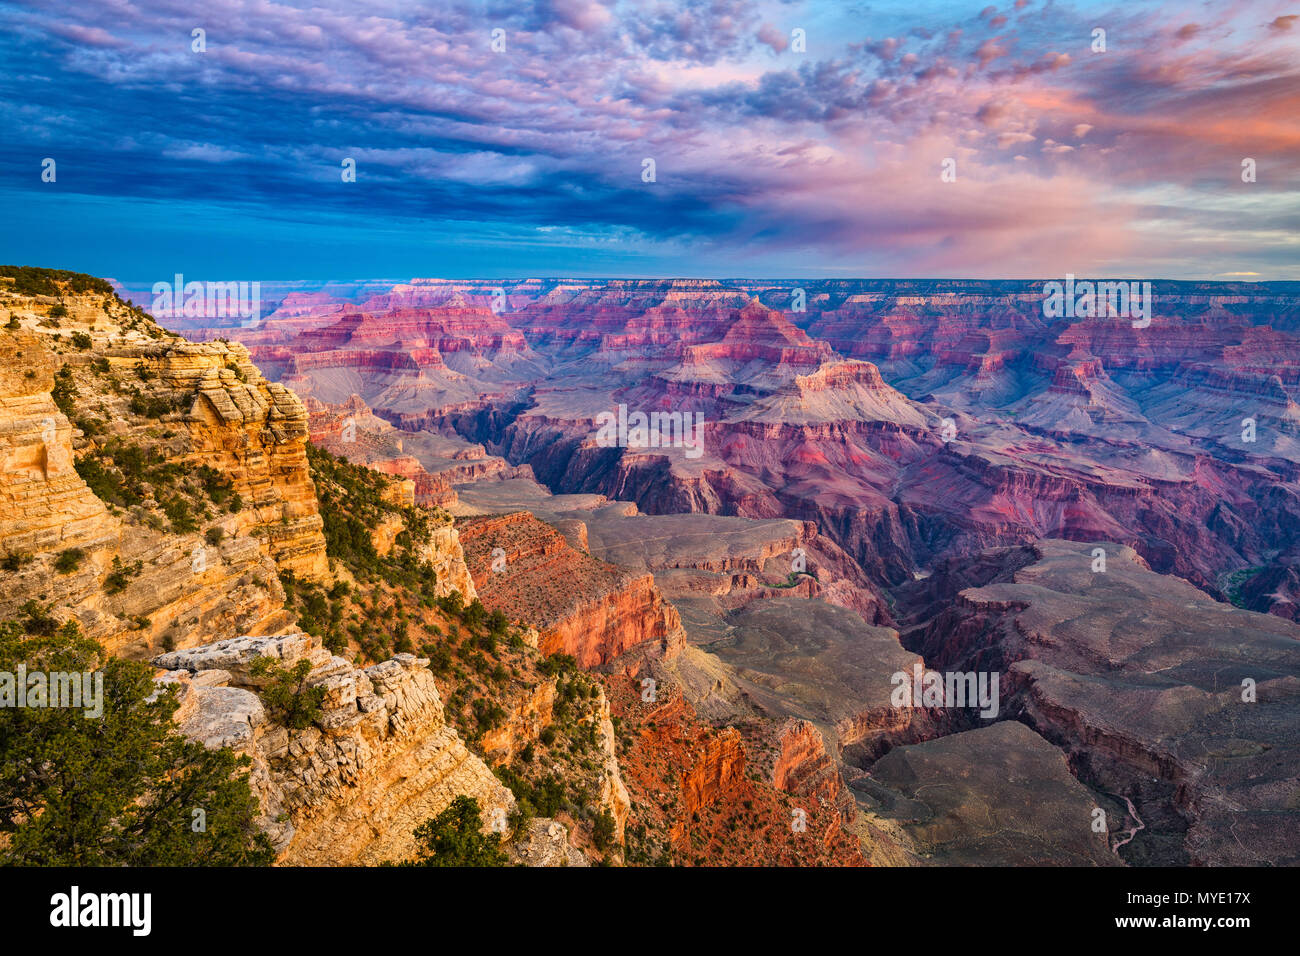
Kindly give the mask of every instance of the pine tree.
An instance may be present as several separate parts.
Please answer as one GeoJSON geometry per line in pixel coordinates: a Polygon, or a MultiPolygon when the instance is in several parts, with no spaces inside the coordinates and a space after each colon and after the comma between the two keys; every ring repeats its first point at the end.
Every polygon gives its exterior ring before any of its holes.
{"type": "Polygon", "coordinates": [[[510,861],[501,846],[501,837],[499,833],[483,834],[478,799],[460,794],[442,813],[418,826],[414,833],[420,851],[416,860],[406,866],[469,867],[507,866],[510,861]]]}
{"type": "Polygon", "coordinates": [[[209,750],[176,734],[172,719],[177,703],[173,691],[157,694],[149,666],[108,656],[97,642],[83,636],[73,621],[51,632],[32,634],[21,623],[0,623],[0,671],[15,673],[20,662],[31,672],[103,673],[103,715],[87,718],[85,709],[65,707],[0,707],[0,863],[24,865],[267,865],[276,856],[268,839],[253,823],[259,811],[243,770],[250,762],[226,749],[209,750]]]}

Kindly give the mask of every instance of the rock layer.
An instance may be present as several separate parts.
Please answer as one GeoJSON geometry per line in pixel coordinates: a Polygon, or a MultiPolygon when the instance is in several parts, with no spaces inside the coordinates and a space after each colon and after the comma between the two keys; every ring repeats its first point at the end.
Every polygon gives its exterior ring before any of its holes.
{"type": "Polygon", "coordinates": [[[475,796],[487,825],[513,809],[514,799],[444,721],[441,700],[426,661],[407,654],[362,670],[325,651],[314,637],[295,634],[277,638],[243,637],[167,654],[155,660],[158,666],[189,676],[179,723],[182,732],[210,747],[231,747],[253,758],[251,779],[283,865],[370,865],[415,855],[414,828],[447,807],[458,794],[475,796]],[[307,685],[326,689],[321,715],[307,729],[296,731],[269,721],[256,692],[260,682],[249,670],[257,657],[270,657],[288,667],[305,658],[313,663],[307,685]],[[214,687],[208,675],[226,684],[214,687]]]}

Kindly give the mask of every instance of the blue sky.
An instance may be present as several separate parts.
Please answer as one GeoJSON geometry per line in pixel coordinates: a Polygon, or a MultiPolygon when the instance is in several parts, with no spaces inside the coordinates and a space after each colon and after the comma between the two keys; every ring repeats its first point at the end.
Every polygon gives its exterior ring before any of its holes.
{"type": "Polygon", "coordinates": [[[735,0],[394,3],[213,0],[202,5],[142,0],[83,0],[70,19],[64,4],[2,2],[0,192],[9,228],[0,231],[0,261],[72,268],[134,282],[184,274],[220,280],[380,276],[679,275],[1039,277],[1064,275],[1300,279],[1300,3],[1076,4],[1021,0],[999,3],[823,3],[735,0]],[[41,182],[43,159],[56,160],[57,181],[41,182]],[[354,158],[357,182],[343,182],[340,163],[354,158]],[[1255,160],[1256,181],[1241,181],[1242,159],[1255,160]],[[655,160],[656,182],[642,181],[644,159],[655,160]],[[492,51],[492,30],[504,29],[505,51],[492,51]],[[953,160],[956,181],[941,180],[943,160],[953,160]],[[205,30],[205,50],[193,50],[193,30],[205,30]],[[1096,28],[1106,29],[1106,50],[1094,50],[1096,28]]]}

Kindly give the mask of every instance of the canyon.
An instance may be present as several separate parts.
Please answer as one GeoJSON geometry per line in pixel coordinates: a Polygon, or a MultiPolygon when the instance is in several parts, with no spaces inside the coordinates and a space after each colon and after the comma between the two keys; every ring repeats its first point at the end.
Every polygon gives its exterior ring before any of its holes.
{"type": "MultiPolygon", "coordinates": [[[[1046,314],[1042,283],[940,280],[677,280],[415,280],[313,309],[303,306],[238,335],[264,369],[323,407],[401,442],[437,440],[439,455],[414,453],[424,470],[445,477],[459,512],[545,522],[575,551],[652,578],[686,631],[671,654],[634,647],[613,666],[681,688],[696,715],[720,727],[756,720],[815,728],[873,833],[905,833],[912,859],[1032,861],[1059,861],[1216,863],[1246,860],[1201,833],[1225,825],[1213,808],[1242,802],[1211,786],[1207,797],[1188,789],[1205,771],[1170,758],[1134,730],[1117,744],[1047,691],[1059,683],[1038,672],[1037,642],[1001,636],[969,597],[1023,560],[1072,560],[1089,578],[1096,546],[1112,555],[1108,583],[1141,568],[1140,592],[1181,585],[1218,615],[1235,605],[1279,620],[1283,642],[1296,640],[1294,579],[1300,564],[1300,287],[1293,283],[1154,282],[1150,323],[1046,314]],[[949,760],[996,763],[1014,750],[1031,753],[1035,783],[1061,795],[1037,802],[1041,814],[1020,828],[1025,846],[948,845],[915,819],[914,789],[949,760]],[[932,668],[1001,670],[1004,709],[1024,730],[1013,737],[958,712],[891,708],[887,678],[919,659],[932,668]],[[597,441],[598,415],[626,409],[703,416],[703,450],[597,441]],[[1106,806],[1116,828],[1127,816],[1114,793],[1133,799],[1149,826],[1116,852],[1072,818],[1106,806]],[[880,782],[907,765],[908,786],[880,782]],[[985,643],[954,644],[954,636],[979,631],[985,643]],[[1081,544],[1069,559],[1056,555],[1064,540],[1081,544]],[[1137,767],[1149,768],[1160,783],[1141,782],[1137,767]],[[450,462],[474,459],[475,474],[450,462]]],[[[963,804],[1007,799],[996,777],[974,778],[956,803],[926,811],[960,819],[963,804]]],[[[1126,713],[1147,690],[1113,679],[1101,691],[1126,713]]],[[[1296,729],[1294,708],[1283,702],[1267,721],[1290,747],[1296,729]]],[[[1177,666],[1191,669],[1201,639],[1180,641],[1177,666]]],[[[816,761],[781,770],[782,782],[822,773],[816,761]]],[[[1298,793],[1295,760],[1286,760],[1278,793],[1298,793]]],[[[1132,610],[1164,622],[1179,619],[1169,603],[1132,610]]],[[[1191,748],[1194,728],[1175,722],[1165,734],[1191,748]]],[[[1095,674],[1096,651],[1079,649],[1089,667],[1069,673],[1095,674]]],[[[1068,594],[1095,593],[1076,574],[1068,594]]],[[[199,339],[226,333],[194,324],[199,339]]]]}
{"type": "Polygon", "coordinates": [[[116,654],[152,662],[181,699],[180,732],[243,753],[281,864],[368,864],[412,856],[414,827],[464,793],[512,820],[511,859],[531,864],[1210,865],[1295,862],[1300,767],[1300,636],[1294,583],[1300,568],[1300,290],[1295,283],[1154,283],[1151,323],[1044,315],[1041,283],[940,280],[413,280],[294,291],[255,326],[166,317],[164,328],[117,296],[51,296],[6,296],[17,329],[0,331],[1,550],[7,562],[0,614],[18,617],[35,597],[116,654]],[[997,714],[892,700],[896,677],[920,669],[1000,676],[997,714]],[[270,717],[249,664],[258,657],[311,665],[306,680],[326,701],[310,729],[291,732],[270,717]],[[628,411],[700,416],[703,448],[598,438],[600,415],[628,411]]]}

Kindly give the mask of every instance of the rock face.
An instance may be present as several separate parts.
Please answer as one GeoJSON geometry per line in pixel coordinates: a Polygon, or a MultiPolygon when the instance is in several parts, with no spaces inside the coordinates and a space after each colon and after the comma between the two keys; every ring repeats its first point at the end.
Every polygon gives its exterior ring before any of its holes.
{"type": "Polygon", "coordinates": [[[616,754],[615,734],[609,701],[602,686],[594,715],[596,727],[597,747],[597,758],[599,762],[597,805],[614,817],[614,832],[616,841],[620,842],[624,839],[625,831],[631,807],[631,799],[622,777],[616,754]]]}
{"type": "Polygon", "coordinates": [[[421,545],[419,552],[422,559],[429,561],[437,576],[436,592],[440,595],[447,594],[454,590],[459,591],[466,602],[475,600],[478,595],[457,530],[452,524],[431,527],[426,544],[421,545]]]}
{"type": "Polygon", "coordinates": [[[280,851],[281,865],[368,865],[413,857],[415,826],[445,809],[458,794],[476,796],[487,824],[514,808],[513,797],[444,721],[441,699],[425,661],[406,654],[361,670],[322,649],[318,640],[303,634],[280,637],[242,637],[163,655],[154,662],[172,672],[180,671],[186,688],[177,717],[181,732],[209,747],[231,747],[253,758],[251,781],[263,808],[263,821],[280,851]],[[321,714],[307,729],[295,731],[270,721],[255,689],[263,682],[249,670],[256,657],[270,657],[289,667],[303,658],[313,663],[307,686],[326,688],[321,714]]]}
{"type": "Polygon", "coordinates": [[[510,847],[509,852],[513,862],[530,867],[588,867],[589,863],[582,852],[569,844],[567,828],[557,821],[542,818],[531,820],[527,833],[510,847]]]}
{"type": "Polygon", "coordinates": [[[110,517],[104,504],[89,490],[73,467],[72,426],[49,395],[54,385],[55,358],[38,334],[0,330],[0,555],[51,553],[74,547],[95,550],[110,548],[118,533],[118,522],[110,517]]]}
{"type": "Polygon", "coordinates": [[[328,575],[321,521],[306,459],[307,411],[294,393],[277,383],[264,381],[242,347],[216,343],[201,345],[187,343],[165,349],[159,355],[128,356],[155,368],[163,382],[178,390],[197,390],[185,421],[192,440],[195,463],[203,462],[231,475],[237,490],[252,507],[269,552],[276,564],[301,576],[322,579],[328,575]]]}
{"type": "Polygon", "coordinates": [[[637,645],[653,643],[668,652],[684,638],[676,610],[662,598],[650,574],[635,575],[599,561],[570,547],[561,534],[524,511],[512,514],[465,519],[457,527],[478,595],[489,609],[502,609],[510,618],[531,621],[539,631],[539,648],[544,654],[563,653],[573,656],[583,668],[607,664],[637,645]]]}
{"type": "Polygon", "coordinates": [[[685,817],[691,817],[714,802],[725,799],[735,790],[744,776],[746,757],[739,732],[732,728],[726,728],[722,733],[708,740],[681,780],[685,817]]]}
{"type": "Polygon", "coordinates": [[[542,682],[510,703],[506,717],[501,725],[485,732],[481,739],[481,747],[489,763],[496,765],[508,763],[529,743],[537,739],[541,732],[553,722],[553,708],[555,699],[556,685],[553,679],[542,682]]]}
{"type": "MultiPolygon", "coordinates": [[[[273,632],[289,623],[277,574],[282,569],[317,578],[327,574],[324,537],[304,453],[305,411],[284,387],[262,380],[242,347],[143,337],[123,329],[121,316],[95,299],[78,307],[92,353],[67,352],[72,330],[51,331],[34,323],[18,333],[0,332],[0,350],[9,360],[0,383],[0,429],[6,466],[0,476],[0,551],[16,568],[0,585],[0,613],[10,617],[28,598],[43,596],[112,651],[143,658],[166,643],[183,644],[251,629],[273,632]],[[209,468],[246,507],[213,521],[216,542],[197,533],[166,534],[164,516],[105,506],[73,467],[93,448],[50,398],[56,383],[72,402],[80,421],[108,434],[103,447],[138,469],[159,461],[173,476],[209,468]],[[56,569],[55,561],[68,552],[79,557],[56,569]],[[141,385],[123,386],[120,376],[130,376],[141,385]],[[160,429],[155,403],[169,423],[160,429]]],[[[151,486],[141,486],[146,508],[176,505],[150,472],[151,486]]]]}
{"type": "Polygon", "coordinates": [[[846,822],[853,818],[854,802],[845,785],[835,760],[827,753],[824,740],[814,724],[806,720],[792,720],[780,729],[779,736],[781,748],[773,769],[772,782],[778,789],[839,808],[846,822]]]}

